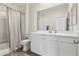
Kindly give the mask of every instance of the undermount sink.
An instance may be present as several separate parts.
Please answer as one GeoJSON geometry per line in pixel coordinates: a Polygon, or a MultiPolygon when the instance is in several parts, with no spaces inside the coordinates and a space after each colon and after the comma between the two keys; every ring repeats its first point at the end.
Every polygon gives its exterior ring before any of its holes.
{"type": "Polygon", "coordinates": [[[47,30],[49,31],[46,30],[42,30],[44,31],[36,31],[39,33],[55,33],[55,31],[47,30]]]}
{"type": "Polygon", "coordinates": [[[40,33],[49,34],[60,35],[72,35],[76,36],[74,35],[78,36],[78,33],[71,32],[67,31],[62,31],[58,32],[54,31],[47,30],[49,31],[45,30],[42,30],[44,31],[38,31],[35,33],[40,33]]]}

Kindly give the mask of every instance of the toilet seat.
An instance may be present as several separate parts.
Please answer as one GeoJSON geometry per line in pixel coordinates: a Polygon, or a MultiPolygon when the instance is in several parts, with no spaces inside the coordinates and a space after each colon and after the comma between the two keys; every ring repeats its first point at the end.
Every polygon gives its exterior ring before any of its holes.
{"type": "Polygon", "coordinates": [[[24,45],[29,43],[31,41],[28,39],[23,40],[21,41],[21,45],[24,45]]]}
{"type": "Polygon", "coordinates": [[[24,39],[26,40],[22,40],[21,42],[29,42],[31,40],[28,39],[24,39]]]}

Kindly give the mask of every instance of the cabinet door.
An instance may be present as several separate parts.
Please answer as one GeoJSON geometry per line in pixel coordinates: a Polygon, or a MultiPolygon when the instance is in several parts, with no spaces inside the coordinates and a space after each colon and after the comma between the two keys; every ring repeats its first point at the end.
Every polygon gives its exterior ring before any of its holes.
{"type": "Polygon", "coordinates": [[[76,46],[75,45],[62,42],[60,42],[59,47],[59,55],[62,56],[75,56],[76,54],[76,46]]]}
{"type": "Polygon", "coordinates": [[[38,51],[38,44],[39,44],[37,39],[36,38],[32,38],[31,41],[31,51],[37,53],[38,51]]]}
{"type": "Polygon", "coordinates": [[[77,44],[77,56],[79,56],[79,44],[77,44]]]}
{"type": "Polygon", "coordinates": [[[41,44],[41,48],[43,49],[39,50],[42,52],[40,54],[44,56],[48,56],[47,55],[48,46],[47,48],[48,43],[47,45],[48,41],[47,39],[42,39],[41,44]]]}
{"type": "Polygon", "coordinates": [[[41,44],[42,40],[41,42],[42,38],[39,36],[41,35],[36,35],[32,37],[31,38],[31,51],[40,55],[41,55],[41,51],[42,47],[41,49],[42,46],[41,44]]]}
{"type": "Polygon", "coordinates": [[[47,48],[48,48],[47,52],[48,56],[58,56],[58,41],[53,40],[49,40],[48,43],[47,48]]]}

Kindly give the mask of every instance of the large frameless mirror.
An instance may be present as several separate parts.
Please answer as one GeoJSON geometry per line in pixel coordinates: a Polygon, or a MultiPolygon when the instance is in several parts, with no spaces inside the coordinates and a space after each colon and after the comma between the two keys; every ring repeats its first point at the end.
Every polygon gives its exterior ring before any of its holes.
{"type": "Polygon", "coordinates": [[[68,31],[77,32],[77,4],[75,3],[69,4],[71,3],[66,3],[53,7],[39,11],[37,13],[37,23],[38,21],[37,26],[37,30],[48,30],[48,29],[60,31],[68,31]]]}

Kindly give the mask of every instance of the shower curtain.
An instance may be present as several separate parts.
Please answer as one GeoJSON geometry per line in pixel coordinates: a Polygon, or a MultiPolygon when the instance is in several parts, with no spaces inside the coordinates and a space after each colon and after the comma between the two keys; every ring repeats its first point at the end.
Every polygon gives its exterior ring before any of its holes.
{"type": "Polygon", "coordinates": [[[8,8],[8,14],[9,24],[10,36],[10,47],[12,51],[17,49],[20,48],[21,35],[21,34],[20,30],[21,32],[20,27],[20,12],[16,11],[15,11],[12,9],[8,8]]]}
{"type": "Polygon", "coordinates": [[[20,14],[21,19],[20,22],[21,26],[20,30],[21,28],[21,40],[24,40],[25,38],[25,14],[23,13],[20,14]]]}

